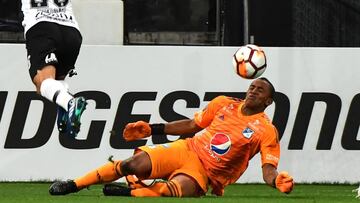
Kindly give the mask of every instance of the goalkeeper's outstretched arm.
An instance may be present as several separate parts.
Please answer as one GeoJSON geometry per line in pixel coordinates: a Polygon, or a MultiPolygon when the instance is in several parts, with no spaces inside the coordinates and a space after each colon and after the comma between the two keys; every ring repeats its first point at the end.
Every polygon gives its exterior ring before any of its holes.
{"type": "Polygon", "coordinates": [[[164,124],[164,134],[177,135],[189,134],[193,134],[193,135],[202,130],[204,128],[199,127],[195,122],[194,119],[182,119],[184,120],[180,120],[171,122],[164,124]]]}
{"type": "Polygon", "coordinates": [[[142,121],[139,121],[132,123],[127,124],[123,132],[123,136],[125,140],[130,141],[131,141],[143,138],[148,137],[151,135],[167,135],[165,134],[173,135],[194,134],[204,129],[200,127],[195,123],[194,119],[182,119],[184,120],[180,120],[167,123],[150,124],[146,122],[142,121]]]}

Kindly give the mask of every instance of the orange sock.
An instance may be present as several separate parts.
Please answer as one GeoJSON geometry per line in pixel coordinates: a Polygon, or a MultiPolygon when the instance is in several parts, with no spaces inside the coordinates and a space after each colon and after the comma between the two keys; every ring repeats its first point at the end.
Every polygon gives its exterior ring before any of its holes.
{"type": "Polygon", "coordinates": [[[166,186],[161,187],[160,192],[163,195],[161,196],[177,197],[181,197],[182,195],[182,190],[180,184],[175,180],[171,180],[167,182],[166,181],[166,186]]]}
{"type": "Polygon", "coordinates": [[[173,181],[163,182],[158,182],[153,185],[149,187],[140,188],[131,190],[131,196],[138,197],[156,197],[163,196],[176,197],[180,197],[182,196],[182,192],[180,184],[175,180],[171,180],[173,181]]]}
{"type": "Polygon", "coordinates": [[[158,182],[152,185],[153,186],[147,187],[139,188],[131,190],[131,196],[138,197],[157,197],[161,196],[160,191],[161,187],[162,187],[167,184],[162,182],[158,182]]]}
{"type": "Polygon", "coordinates": [[[110,162],[90,172],[85,175],[74,180],[75,183],[78,189],[81,189],[97,183],[110,182],[118,179],[123,176],[122,175],[120,167],[121,161],[113,161],[115,162],[110,162]]]}

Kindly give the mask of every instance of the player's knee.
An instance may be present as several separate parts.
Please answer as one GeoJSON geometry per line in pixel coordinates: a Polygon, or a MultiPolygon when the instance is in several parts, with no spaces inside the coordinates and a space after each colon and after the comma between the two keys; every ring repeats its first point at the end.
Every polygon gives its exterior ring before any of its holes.
{"type": "Polygon", "coordinates": [[[139,153],[130,158],[129,158],[125,160],[121,163],[121,170],[123,175],[135,175],[140,179],[145,179],[149,177],[151,173],[152,167],[150,159],[149,159],[147,154],[144,151],[143,153],[139,153]]]}
{"type": "Polygon", "coordinates": [[[139,177],[142,177],[141,171],[142,171],[141,165],[137,162],[139,161],[132,159],[134,158],[130,158],[123,161],[122,162],[120,167],[123,175],[135,175],[139,177]]]}
{"type": "Polygon", "coordinates": [[[172,180],[167,182],[165,183],[167,184],[162,184],[164,185],[160,188],[160,192],[161,196],[174,197],[182,197],[182,190],[180,185],[176,180],[172,180]]]}
{"type": "Polygon", "coordinates": [[[122,174],[122,175],[126,176],[127,175],[134,174],[135,168],[134,170],[135,165],[134,164],[131,160],[132,159],[127,159],[123,161],[122,161],[120,166],[122,174]]]}

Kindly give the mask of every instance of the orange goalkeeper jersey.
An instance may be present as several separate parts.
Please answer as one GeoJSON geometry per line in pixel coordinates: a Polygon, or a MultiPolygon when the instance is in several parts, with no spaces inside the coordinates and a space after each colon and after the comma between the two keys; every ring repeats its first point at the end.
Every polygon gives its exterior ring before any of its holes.
{"type": "Polygon", "coordinates": [[[243,174],[247,167],[250,159],[260,151],[262,164],[268,163],[277,167],[280,154],[280,149],[277,131],[275,127],[264,113],[260,113],[249,116],[242,115],[241,108],[245,101],[229,97],[219,96],[210,102],[206,108],[199,112],[195,113],[195,121],[197,125],[205,129],[192,138],[188,139],[189,146],[197,153],[206,171],[212,186],[218,189],[222,189],[227,185],[233,183],[243,174]]]}

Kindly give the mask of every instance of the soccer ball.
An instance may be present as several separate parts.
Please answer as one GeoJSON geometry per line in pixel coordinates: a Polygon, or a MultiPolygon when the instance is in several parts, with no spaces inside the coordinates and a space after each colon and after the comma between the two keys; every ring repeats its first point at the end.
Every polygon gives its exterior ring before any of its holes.
{"type": "Polygon", "coordinates": [[[248,45],[243,46],[238,49],[233,56],[233,65],[237,74],[243,78],[249,79],[253,79],[258,77],[262,75],[263,74],[265,70],[267,65],[265,53],[261,48],[257,46],[252,44],[248,44],[248,45]]]}

